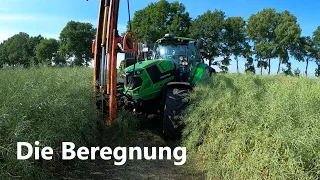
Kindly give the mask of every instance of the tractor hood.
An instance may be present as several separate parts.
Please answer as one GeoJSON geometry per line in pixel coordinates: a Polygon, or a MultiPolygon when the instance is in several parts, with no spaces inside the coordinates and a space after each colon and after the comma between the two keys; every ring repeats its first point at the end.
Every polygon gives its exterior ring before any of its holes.
{"type": "Polygon", "coordinates": [[[146,67],[159,62],[159,60],[146,60],[148,61],[143,61],[139,62],[134,65],[132,65],[124,69],[124,72],[132,72],[135,68],[135,71],[138,71],[146,68],[146,67]]]}
{"type": "Polygon", "coordinates": [[[152,99],[158,96],[164,84],[174,80],[175,66],[171,60],[165,60],[158,59],[156,60],[147,60],[139,62],[124,69],[122,73],[123,75],[124,86],[124,90],[126,94],[130,94],[134,99],[141,99],[143,100],[152,99]]]}

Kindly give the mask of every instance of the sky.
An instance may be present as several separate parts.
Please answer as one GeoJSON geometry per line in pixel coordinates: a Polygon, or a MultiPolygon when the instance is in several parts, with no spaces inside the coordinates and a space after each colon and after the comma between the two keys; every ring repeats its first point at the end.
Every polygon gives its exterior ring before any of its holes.
{"type": "MultiPolygon", "coordinates": [[[[23,0],[0,0],[0,42],[20,32],[25,32],[33,36],[40,34],[47,38],[59,38],[59,35],[64,26],[71,20],[83,22],[89,22],[96,26],[99,6],[99,0],[23,0]]],[[[320,1],[315,0],[241,0],[180,0],[186,7],[192,18],[195,18],[208,10],[220,9],[225,12],[227,17],[232,16],[240,16],[246,19],[252,14],[256,13],[264,8],[274,8],[279,12],[288,10],[297,17],[298,21],[302,30],[302,35],[312,35],[312,33],[320,24],[319,18],[320,16],[319,5],[320,7],[320,1]]],[[[126,0],[120,0],[119,27],[120,32],[125,31],[128,19],[127,4],[126,0]]],[[[131,12],[131,17],[133,17],[135,11],[142,9],[152,2],[156,2],[156,0],[130,0],[131,12]]],[[[304,63],[293,62],[293,69],[298,67],[304,72],[304,63]]],[[[310,63],[309,74],[314,74],[316,63],[310,63]]],[[[273,61],[272,66],[272,72],[275,73],[278,62],[273,61]]],[[[240,70],[243,71],[245,62],[242,58],[240,61],[240,70]]],[[[231,66],[231,71],[235,71],[235,62],[231,66]]],[[[173,3],[173,0],[168,1],[173,3]]]]}

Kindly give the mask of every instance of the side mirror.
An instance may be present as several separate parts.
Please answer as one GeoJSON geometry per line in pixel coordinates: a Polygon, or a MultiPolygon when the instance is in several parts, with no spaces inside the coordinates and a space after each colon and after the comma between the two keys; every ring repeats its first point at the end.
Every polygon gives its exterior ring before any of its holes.
{"type": "Polygon", "coordinates": [[[204,43],[203,39],[198,39],[196,43],[196,46],[198,50],[199,50],[203,49],[204,43]]]}

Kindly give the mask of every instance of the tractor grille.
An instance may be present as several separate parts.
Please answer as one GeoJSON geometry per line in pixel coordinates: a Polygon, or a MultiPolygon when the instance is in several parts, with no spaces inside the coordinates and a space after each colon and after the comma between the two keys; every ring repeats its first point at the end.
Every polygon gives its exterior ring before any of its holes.
{"type": "Polygon", "coordinates": [[[130,73],[130,74],[126,76],[126,78],[125,85],[126,85],[128,89],[134,89],[141,86],[143,82],[144,81],[140,78],[142,77],[133,77],[133,74],[130,73]]]}

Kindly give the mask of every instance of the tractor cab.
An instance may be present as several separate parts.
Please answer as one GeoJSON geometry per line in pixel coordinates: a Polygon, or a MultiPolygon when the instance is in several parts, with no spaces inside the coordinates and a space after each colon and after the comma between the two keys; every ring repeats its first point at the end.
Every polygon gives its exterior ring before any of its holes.
{"type": "Polygon", "coordinates": [[[196,42],[194,39],[181,37],[176,37],[170,34],[166,34],[165,36],[157,41],[155,46],[154,48],[153,55],[152,59],[157,59],[170,60],[176,64],[177,65],[181,64],[182,63],[187,63],[195,61],[201,62],[199,53],[196,48],[196,42]]]}
{"type": "Polygon", "coordinates": [[[198,43],[194,39],[182,37],[174,37],[176,36],[170,34],[166,34],[163,38],[159,39],[156,43],[153,51],[153,55],[152,59],[155,60],[170,60],[174,64],[176,71],[176,80],[182,82],[188,81],[188,73],[191,69],[192,67],[196,65],[197,62],[201,62],[200,53],[199,55],[198,48],[195,46],[200,43],[198,43]]]}

